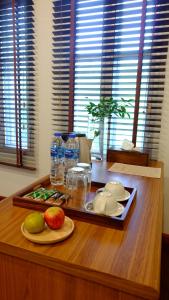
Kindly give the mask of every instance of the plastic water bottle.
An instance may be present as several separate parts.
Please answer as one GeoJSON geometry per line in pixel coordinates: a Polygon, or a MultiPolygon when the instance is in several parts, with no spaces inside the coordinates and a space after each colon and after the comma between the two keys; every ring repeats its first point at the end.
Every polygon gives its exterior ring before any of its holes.
{"type": "Polygon", "coordinates": [[[76,162],[76,166],[79,161],[80,153],[80,146],[79,139],[76,135],[75,140],[75,144],[76,142],[75,148],[74,155],[74,159],[76,162]]]}
{"type": "Polygon", "coordinates": [[[66,174],[68,170],[69,169],[76,166],[79,160],[79,143],[75,133],[70,133],[68,137],[68,139],[65,145],[65,170],[66,174]]]}
{"type": "Polygon", "coordinates": [[[51,146],[51,164],[50,177],[50,181],[52,185],[63,185],[64,183],[64,143],[61,136],[61,133],[57,132],[54,135],[51,146]]]}

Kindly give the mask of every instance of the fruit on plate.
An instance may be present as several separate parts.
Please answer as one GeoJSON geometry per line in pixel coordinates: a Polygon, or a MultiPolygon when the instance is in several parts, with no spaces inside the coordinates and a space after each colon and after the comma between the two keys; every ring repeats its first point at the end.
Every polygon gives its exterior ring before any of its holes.
{"type": "Polygon", "coordinates": [[[46,223],[49,227],[49,228],[53,229],[57,229],[61,228],[64,223],[65,215],[63,209],[59,207],[50,207],[45,211],[44,216],[44,218],[46,223]]]}
{"type": "Polygon", "coordinates": [[[30,214],[25,218],[24,224],[24,228],[30,233],[39,233],[43,231],[44,230],[45,222],[43,215],[39,212],[34,212],[30,214]]]}

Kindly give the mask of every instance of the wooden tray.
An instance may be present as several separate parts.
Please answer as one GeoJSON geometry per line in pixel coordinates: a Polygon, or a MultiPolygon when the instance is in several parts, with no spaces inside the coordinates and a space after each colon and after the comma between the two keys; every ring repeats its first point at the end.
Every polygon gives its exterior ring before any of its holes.
{"type": "MultiPolygon", "coordinates": [[[[103,215],[99,215],[92,211],[86,211],[84,205],[84,201],[83,201],[77,197],[75,198],[71,198],[60,206],[64,209],[66,215],[72,218],[78,219],[84,221],[101,225],[104,225],[110,227],[116,227],[123,228],[125,223],[129,218],[132,212],[131,208],[134,201],[136,197],[136,188],[126,187],[124,188],[131,194],[128,200],[121,202],[121,203],[125,208],[123,212],[120,216],[115,217],[103,215]]],[[[44,200],[40,201],[34,200],[35,199],[26,198],[24,195],[31,192],[31,191],[35,190],[39,187],[43,187],[51,189],[55,189],[64,193],[67,191],[62,187],[55,187],[51,186],[50,182],[49,177],[43,181],[39,182],[38,186],[32,186],[28,188],[13,196],[13,205],[23,207],[40,211],[45,211],[49,207],[55,205],[45,202],[44,200]]],[[[90,191],[88,192],[86,202],[90,201],[90,200],[94,199],[96,190],[101,187],[105,187],[105,183],[97,182],[92,182],[91,185],[90,191]]]]}

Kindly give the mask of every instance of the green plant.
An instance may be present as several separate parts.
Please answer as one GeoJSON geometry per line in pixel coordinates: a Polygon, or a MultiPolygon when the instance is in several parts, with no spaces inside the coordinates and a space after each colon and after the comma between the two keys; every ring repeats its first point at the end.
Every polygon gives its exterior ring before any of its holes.
{"type": "MultiPolygon", "coordinates": [[[[133,101],[132,99],[126,100],[123,98],[121,98],[121,101],[114,100],[113,97],[101,97],[99,103],[96,104],[92,102],[89,102],[89,103],[86,107],[88,114],[92,116],[92,121],[95,122],[101,122],[105,120],[103,119],[107,117],[110,118],[113,114],[115,115],[122,118],[125,118],[126,116],[130,118],[130,115],[128,111],[127,110],[129,106],[132,106],[131,102],[133,101]]],[[[100,131],[99,130],[95,130],[94,135],[94,137],[98,136],[100,133],[100,131]]]]}
{"type": "Polygon", "coordinates": [[[108,97],[101,97],[100,100],[101,101],[97,104],[90,102],[89,103],[86,107],[88,114],[93,116],[92,117],[97,121],[100,120],[104,120],[105,117],[111,117],[113,113],[114,114],[119,117],[123,118],[127,115],[130,119],[130,115],[127,110],[128,107],[131,106],[132,99],[126,100],[123,98],[121,98],[121,101],[114,100],[112,97],[106,98],[108,97]]]}

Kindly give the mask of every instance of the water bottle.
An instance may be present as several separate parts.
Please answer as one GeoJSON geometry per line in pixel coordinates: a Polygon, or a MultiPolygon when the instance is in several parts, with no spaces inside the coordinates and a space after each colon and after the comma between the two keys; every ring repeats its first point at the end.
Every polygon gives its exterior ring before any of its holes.
{"type": "Polygon", "coordinates": [[[75,143],[74,158],[75,162],[76,160],[76,166],[78,162],[79,162],[80,152],[80,146],[79,139],[76,135],[75,139],[75,143]]]}
{"type": "Polygon", "coordinates": [[[57,132],[54,135],[51,146],[51,164],[50,177],[50,181],[52,185],[63,185],[64,183],[64,143],[61,136],[61,133],[57,132]]]}
{"type": "Polygon", "coordinates": [[[79,143],[77,137],[76,139],[76,134],[72,133],[70,135],[69,133],[68,139],[65,145],[65,170],[66,174],[68,170],[69,169],[73,167],[78,163],[79,157],[79,143]]]}

